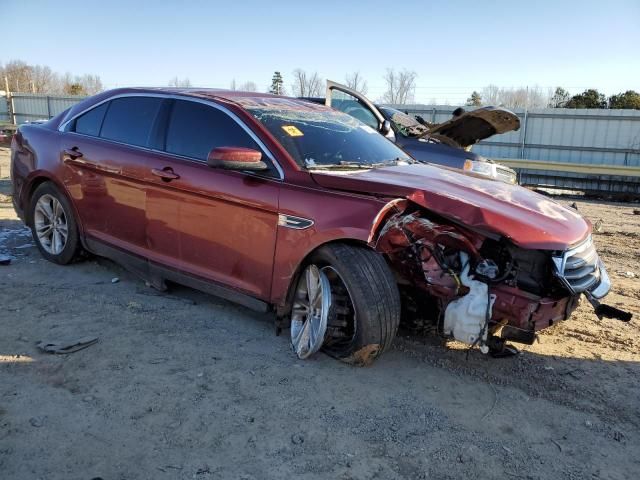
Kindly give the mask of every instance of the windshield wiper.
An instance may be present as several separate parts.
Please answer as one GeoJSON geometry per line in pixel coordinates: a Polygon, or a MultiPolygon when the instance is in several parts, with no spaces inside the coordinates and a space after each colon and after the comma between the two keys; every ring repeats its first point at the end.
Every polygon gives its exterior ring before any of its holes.
{"type": "Polygon", "coordinates": [[[397,157],[389,161],[381,162],[373,165],[379,166],[400,165],[418,163],[413,159],[408,157],[404,158],[397,157]]]}
{"type": "Polygon", "coordinates": [[[335,169],[348,170],[371,169],[400,164],[405,162],[408,164],[417,163],[409,158],[405,159],[397,157],[397,158],[383,162],[371,163],[351,161],[341,161],[336,164],[322,164],[308,165],[305,167],[309,170],[335,169]]]}
{"type": "Polygon", "coordinates": [[[345,170],[354,169],[369,169],[374,168],[374,164],[372,164],[361,162],[345,161],[341,161],[336,164],[322,164],[308,165],[305,167],[309,170],[316,169],[341,169],[345,170]]]}

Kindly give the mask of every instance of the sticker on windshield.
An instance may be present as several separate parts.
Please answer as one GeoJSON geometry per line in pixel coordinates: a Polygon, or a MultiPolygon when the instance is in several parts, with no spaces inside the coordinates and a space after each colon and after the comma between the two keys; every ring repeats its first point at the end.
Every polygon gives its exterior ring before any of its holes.
{"type": "Polygon", "coordinates": [[[376,133],[376,131],[371,127],[367,125],[360,125],[360,128],[364,130],[368,133],[376,133]]]}
{"type": "Polygon", "coordinates": [[[281,127],[289,136],[296,137],[302,136],[304,135],[296,126],[290,125],[285,125],[281,127]]]}

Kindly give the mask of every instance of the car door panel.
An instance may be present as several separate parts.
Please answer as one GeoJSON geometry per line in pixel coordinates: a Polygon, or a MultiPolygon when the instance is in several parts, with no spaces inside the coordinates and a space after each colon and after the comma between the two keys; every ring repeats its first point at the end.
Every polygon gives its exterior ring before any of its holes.
{"type": "Polygon", "coordinates": [[[356,91],[345,86],[331,81],[327,81],[327,88],[325,102],[326,105],[344,112],[354,117],[375,129],[379,131],[384,121],[384,117],[380,111],[364,96],[356,91]]]}
{"type": "Polygon", "coordinates": [[[136,149],[95,138],[69,133],[62,140],[62,156],[68,171],[66,185],[76,204],[86,234],[143,255],[146,248],[144,178],[147,168],[147,154],[136,149]],[[66,152],[73,148],[83,154],[75,159],[66,152]]]}
{"type": "Polygon", "coordinates": [[[202,163],[159,154],[154,159],[155,168],[170,168],[181,177],[169,182],[153,179],[147,187],[147,236],[151,259],[191,274],[242,290],[260,298],[269,298],[270,284],[276,236],[279,182],[244,173],[214,169],[202,163]]]}
{"type": "Polygon", "coordinates": [[[147,188],[146,206],[148,246],[152,256],[160,262],[191,274],[237,289],[263,299],[268,299],[271,286],[271,277],[277,225],[279,181],[269,176],[209,167],[206,162],[209,151],[215,147],[230,146],[261,149],[249,132],[220,107],[191,101],[176,99],[169,109],[163,139],[163,147],[166,151],[156,155],[150,169],[160,172],[171,172],[173,178],[152,177],[147,188]]]}

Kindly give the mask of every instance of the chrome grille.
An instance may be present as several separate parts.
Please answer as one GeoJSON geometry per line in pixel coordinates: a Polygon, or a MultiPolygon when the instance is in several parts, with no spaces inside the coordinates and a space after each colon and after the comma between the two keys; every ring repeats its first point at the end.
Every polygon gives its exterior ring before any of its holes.
{"type": "Polygon", "coordinates": [[[561,257],[553,257],[554,264],[556,268],[556,272],[565,285],[574,293],[581,293],[586,291],[597,285],[600,279],[600,262],[591,237],[589,237],[585,242],[567,251],[561,257]]]}

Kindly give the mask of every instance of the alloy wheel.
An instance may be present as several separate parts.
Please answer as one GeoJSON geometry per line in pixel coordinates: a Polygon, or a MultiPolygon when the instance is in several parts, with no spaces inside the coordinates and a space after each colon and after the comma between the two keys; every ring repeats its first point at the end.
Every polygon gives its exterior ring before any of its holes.
{"type": "Polygon", "coordinates": [[[330,283],[325,273],[313,264],[306,268],[298,283],[293,304],[291,319],[291,337],[292,345],[299,358],[304,359],[317,352],[322,346],[327,328],[327,323],[332,297],[330,283]]]}
{"type": "Polygon", "coordinates": [[[44,194],[38,200],[34,212],[34,227],[37,238],[43,249],[50,254],[55,255],[59,255],[64,249],[66,245],[68,237],[68,226],[66,213],[60,201],[50,194],[44,194]]]}

